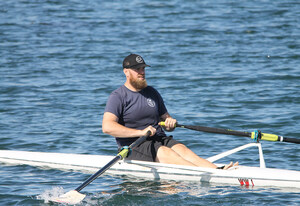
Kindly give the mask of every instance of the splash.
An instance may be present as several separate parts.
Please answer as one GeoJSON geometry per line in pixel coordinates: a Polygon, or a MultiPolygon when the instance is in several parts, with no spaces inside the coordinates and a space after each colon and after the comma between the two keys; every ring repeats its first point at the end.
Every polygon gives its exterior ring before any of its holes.
{"type": "Polygon", "coordinates": [[[64,194],[64,189],[61,187],[53,187],[52,189],[46,190],[41,194],[37,196],[37,199],[40,200],[44,200],[45,203],[49,203],[51,200],[56,198],[63,194],[64,194]]]}

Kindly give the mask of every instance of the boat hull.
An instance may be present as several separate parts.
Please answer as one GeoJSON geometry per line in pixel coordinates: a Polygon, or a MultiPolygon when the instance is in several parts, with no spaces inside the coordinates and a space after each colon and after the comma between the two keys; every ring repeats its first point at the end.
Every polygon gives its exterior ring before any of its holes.
{"type": "MultiPolygon", "coordinates": [[[[137,161],[119,161],[107,171],[107,173],[121,175],[127,175],[144,178],[183,181],[194,181],[234,185],[241,185],[247,187],[259,186],[278,187],[289,187],[300,188],[300,171],[296,171],[280,169],[265,168],[242,166],[234,167],[228,170],[223,170],[207,168],[157,163],[153,162],[137,161]]],[[[114,158],[113,156],[97,155],[75,154],[56,153],[36,152],[18,151],[0,150],[0,162],[7,164],[14,165],[26,164],[27,165],[36,166],[45,169],[76,170],[86,173],[94,173],[114,158]]]]}

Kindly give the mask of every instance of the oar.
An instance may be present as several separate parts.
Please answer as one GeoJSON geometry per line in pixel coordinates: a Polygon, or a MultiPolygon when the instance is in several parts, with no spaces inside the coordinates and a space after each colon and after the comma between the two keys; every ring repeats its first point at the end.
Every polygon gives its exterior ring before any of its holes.
{"type": "MultiPolygon", "coordinates": [[[[225,129],[209,127],[201,126],[183,125],[176,123],[176,127],[185,128],[193,130],[206,132],[210,133],[214,133],[239,136],[245,137],[249,137],[253,139],[271,141],[275,141],[288,142],[293,143],[300,144],[300,139],[294,138],[289,138],[273,134],[261,133],[256,131],[254,132],[247,132],[237,131],[229,129],[225,129]]],[[[160,122],[161,127],[162,126],[165,126],[165,122],[160,122]]]]}
{"type": "Polygon", "coordinates": [[[125,158],[131,149],[145,141],[147,137],[149,137],[151,133],[149,130],[146,135],[141,137],[131,144],[130,146],[126,147],[120,152],[108,163],[98,171],[87,179],[87,180],[74,190],[72,190],[64,194],[59,197],[52,200],[50,201],[53,202],[68,204],[76,204],[80,202],[84,199],[86,195],[80,193],[80,191],[98,177],[120,160],[125,158]]]}

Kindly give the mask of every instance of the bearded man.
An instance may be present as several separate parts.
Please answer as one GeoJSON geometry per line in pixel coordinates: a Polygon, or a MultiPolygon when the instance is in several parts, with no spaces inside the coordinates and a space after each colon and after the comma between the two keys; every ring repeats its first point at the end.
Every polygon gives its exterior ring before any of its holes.
{"type": "MultiPolygon", "coordinates": [[[[123,60],[123,71],[126,77],[126,83],[111,93],[106,105],[105,111],[103,116],[102,127],[103,132],[115,137],[119,150],[124,146],[128,146],[135,141],[141,136],[145,136],[148,130],[152,132],[146,141],[135,147],[129,154],[127,159],[134,160],[158,162],[172,164],[204,167],[217,168],[216,165],[198,156],[183,144],[173,139],[173,137],[165,134],[164,130],[171,131],[175,129],[176,123],[176,119],[172,118],[168,112],[161,96],[157,90],[147,84],[145,73],[145,67],[149,67],[141,56],[136,54],[131,54],[123,60]],[[164,128],[158,124],[161,120],[166,122],[164,128]]],[[[231,163],[223,167],[218,169],[227,169],[234,165],[231,163]]]]}

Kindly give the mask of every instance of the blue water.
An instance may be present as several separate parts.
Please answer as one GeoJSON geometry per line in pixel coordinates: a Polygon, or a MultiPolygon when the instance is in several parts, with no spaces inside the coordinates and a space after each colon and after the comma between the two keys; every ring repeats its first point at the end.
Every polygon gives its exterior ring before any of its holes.
{"type": "MultiPolygon", "coordinates": [[[[147,82],[161,92],[170,113],[181,123],[248,131],[259,129],[266,132],[300,139],[300,12],[300,2],[295,0],[277,1],[190,0],[150,1],[105,1],[16,0],[18,1],[0,1],[0,149],[36,151],[116,155],[116,145],[113,138],[101,132],[102,115],[107,98],[111,91],[123,84],[122,59],[130,53],[139,53],[151,67],[147,71],[147,82]]],[[[104,175],[82,190],[87,196],[82,205],[233,205],[300,205],[300,191],[293,189],[271,188],[249,188],[227,185],[133,179],[123,176],[104,175]]],[[[80,185],[90,175],[74,171],[46,170],[25,165],[11,166],[0,164],[0,205],[47,205],[41,195],[62,189],[68,191],[80,185]]],[[[199,155],[205,158],[252,141],[247,138],[204,133],[183,129],[176,129],[172,134],[199,155]]],[[[299,144],[264,142],[263,146],[267,167],[300,170],[299,144]]],[[[241,165],[259,166],[257,151],[251,149],[232,156],[224,161],[239,161],[241,165]]]]}

